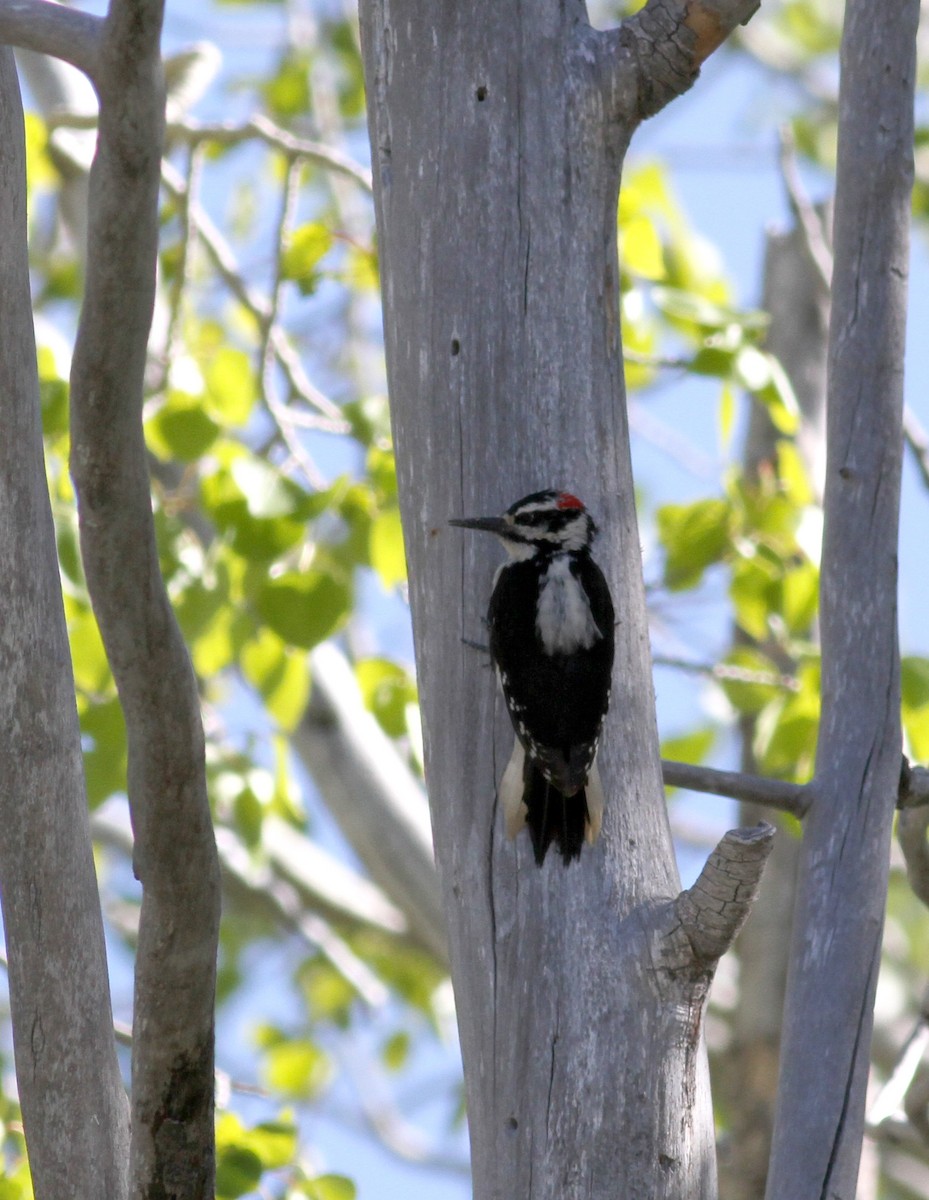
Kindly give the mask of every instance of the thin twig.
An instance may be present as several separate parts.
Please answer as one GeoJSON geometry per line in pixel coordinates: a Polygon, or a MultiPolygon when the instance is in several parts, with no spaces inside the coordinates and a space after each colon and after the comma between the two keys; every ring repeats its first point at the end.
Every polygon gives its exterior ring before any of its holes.
{"type": "Polygon", "coordinates": [[[170,294],[168,327],[165,335],[164,386],[167,385],[171,362],[175,360],[184,292],[188,277],[192,246],[196,236],[196,203],[202,171],[203,153],[199,146],[191,146],[189,153],[186,186],[181,194],[177,196],[179,218],[181,226],[180,255],[170,294]]]}
{"type": "MultiPolygon", "coordinates": [[[[298,137],[277,126],[266,117],[258,114],[243,123],[224,122],[205,123],[189,118],[168,120],[165,133],[174,140],[183,141],[193,147],[211,142],[226,146],[234,146],[250,140],[259,140],[284,154],[289,161],[309,161],[350,178],[370,193],[373,185],[370,172],[341,152],[316,141],[298,137]]],[[[93,115],[65,111],[49,115],[49,129],[59,128],[86,129],[95,127],[97,121],[93,115]]],[[[0,30],[2,30],[4,10],[10,0],[0,0],[0,30]]],[[[27,0],[38,5],[42,0],[27,0]]],[[[69,60],[64,54],[56,54],[69,60]]]]}
{"type": "Polygon", "coordinates": [[[672,656],[653,654],[653,664],[709,676],[716,679],[772,687],[798,693],[800,689],[799,681],[793,676],[771,672],[761,671],[732,664],[722,663],[703,663],[672,656]]]}
{"type": "Polygon", "coordinates": [[[791,208],[799,225],[802,230],[811,261],[826,295],[830,293],[833,267],[833,255],[827,240],[823,223],[802,186],[798,171],[793,137],[789,126],[783,126],[779,132],[779,152],[778,159],[782,178],[791,208]]]}
{"type": "Polygon", "coordinates": [[[929,436],[914,412],[909,407],[905,407],[903,417],[903,428],[905,441],[915,459],[916,465],[923,483],[925,487],[929,488],[929,436]]]}
{"type": "MultiPolygon", "coordinates": [[[[191,218],[194,223],[198,237],[224,282],[261,329],[268,320],[271,309],[270,300],[246,282],[239,270],[237,261],[231,247],[205,211],[194,202],[191,206],[191,218]]],[[[273,324],[270,333],[270,343],[273,347],[290,386],[298,397],[333,423],[333,428],[338,432],[347,431],[348,427],[339,407],[312,384],[302,367],[299,356],[278,324],[273,324]]],[[[165,160],[162,164],[162,182],[169,194],[180,200],[185,191],[186,182],[177,170],[165,160]]]]}
{"type": "Polygon", "coordinates": [[[326,485],[326,481],[287,418],[286,406],[277,397],[274,376],[276,357],[272,340],[273,331],[278,327],[278,318],[283,296],[284,272],[284,258],[297,201],[302,163],[297,159],[292,159],[288,163],[281,200],[280,212],[274,239],[275,252],[267,315],[262,323],[261,342],[259,353],[259,380],[262,399],[292,460],[299,468],[311,488],[321,491],[326,485]]]}

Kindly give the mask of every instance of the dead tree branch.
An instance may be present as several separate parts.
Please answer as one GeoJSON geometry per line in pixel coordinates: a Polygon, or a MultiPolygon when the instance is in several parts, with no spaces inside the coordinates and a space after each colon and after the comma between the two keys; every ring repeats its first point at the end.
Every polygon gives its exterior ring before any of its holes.
{"type": "Polygon", "coordinates": [[[709,858],[695,883],[679,895],[676,904],[684,929],[700,963],[714,964],[729,948],[749,913],[768,857],[774,845],[775,828],[767,823],[761,823],[753,829],[736,829],[726,833],[709,858]]]}
{"type": "Polygon", "coordinates": [[[800,785],[741,772],[719,770],[714,768],[666,760],[662,760],[662,774],[666,786],[680,787],[704,793],[726,796],[737,800],[774,808],[801,818],[805,816],[813,799],[810,785],[800,785]]]}

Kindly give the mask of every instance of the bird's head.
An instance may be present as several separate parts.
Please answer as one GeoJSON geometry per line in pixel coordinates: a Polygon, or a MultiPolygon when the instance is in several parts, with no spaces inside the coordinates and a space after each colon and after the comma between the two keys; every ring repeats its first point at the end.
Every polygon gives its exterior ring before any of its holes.
{"type": "Polygon", "coordinates": [[[545,490],[527,496],[515,503],[499,517],[488,517],[451,519],[449,525],[492,532],[500,538],[511,556],[517,559],[526,559],[538,554],[548,554],[578,551],[589,547],[597,531],[595,523],[582,502],[570,492],[545,490]]]}

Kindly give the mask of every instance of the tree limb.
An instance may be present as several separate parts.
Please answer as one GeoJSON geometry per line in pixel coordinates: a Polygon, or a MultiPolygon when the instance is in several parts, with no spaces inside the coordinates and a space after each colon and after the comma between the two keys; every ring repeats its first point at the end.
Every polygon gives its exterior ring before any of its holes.
{"type": "Polygon", "coordinates": [[[695,883],[679,895],[676,905],[684,930],[699,961],[705,965],[715,964],[728,949],[748,915],[759,885],[766,861],[774,845],[775,828],[763,822],[751,829],[738,829],[727,832],[708,859],[695,883]]]}
{"type": "Polygon", "coordinates": [[[897,838],[904,857],[908,881],[914,893],[925,905],[929,906],[929,843],[927,843],[927,831],[929,831],[929,807],[923,806],[918,808],[910,808],[899,811],[897,819],[897,838]]]}
{"type": "Polygon", "coordinates": [[[929,769],[921,766],[912,766],[904,756],[902,763],[897,800],[897,808],[902,809],[910,809],[919,808],[929,804],[929,769]]]}
{"type": "Polygon", "coordinates": [[[136,977],[132,1095],[131,1196],[155,1195],[166,1189],[188,1196],[213,1193],[213,1075],[215,960],[219,915],[219,874],[205,783],[203,738],[196,681],[165,591],[158,564],[141,419],[144,367],[154,298],[164,101],[159,49],[162,14],[161,0],[113,0],[105,25],[96,80],[100,103],[98,149],[91,172],[86,290],[72,368],[71,469],[78,495],[82,554],[89,590],[126,718],[129,744],[128,791],[136,842],[135,865],[143,893],[136,977]]]}
{"type": "Polygon", "coordinates": [[[361,700],[356,683],[346,661],[333,646],[323,644],[312,653],[313,694],[309,708],[293,734],[293,746],[315,780],[327,806],[373,879],[403,912],[413,935],[442,964],[448,963],[444,913],[433,857],[429,812],[423,791],[361,700]]]}
{"type": "Polygon", "coordinates": [[[101,18],[49,0],[0,0],[0,42],[47,54],[69,63],[83,71],[94,81],[97,75],[104,23],[101,18]]]}
{"type": "Polygon", "coordinates": [[[740,772],[718,770],[713,768],[667,760],[662,760],[662,775],[666,785],[685,788],[695,791],[725,796],[741,801],[762,805],[790,813],[799,818],[806,815],[813,798],[810,785],[800,785],[740,772]]]}
{"type": "Polygon", "coordinates": [[[640,120],[654,115],[675,98],[689,89],[698,77],[701,65],[729,36],[738,25],[747,23],[759,6],[759,0],[649,0],[643,8],[606,36],[613,41],[616,51],[616,69],[626,71],[628,67],[627,54],[631,52],[637,73],[636,114],[640,120]]]}

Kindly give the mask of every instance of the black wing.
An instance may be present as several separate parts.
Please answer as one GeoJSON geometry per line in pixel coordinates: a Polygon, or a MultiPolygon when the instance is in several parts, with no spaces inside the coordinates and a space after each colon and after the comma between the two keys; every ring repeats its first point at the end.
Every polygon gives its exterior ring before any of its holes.
{"type": "Polygon", "coordinates": [[[527,750],[537,758],[542,747],[562,758],[570,775],[582,774],[577,784],[582,783],[594,754],[582,748],[595,746],[609,702],[614,646],[614,611],[607,584],[599,568],[587,554],[577,555],[571,569],[586,593],[600,637],[588,648],[579,648],[570,654],[545,654],[535,623],[539,581],[538,568],[531,560],[512,563],[502,568],[490,602],[489,616],[491,653],[497,668],[514,728],[527,750]]]}

